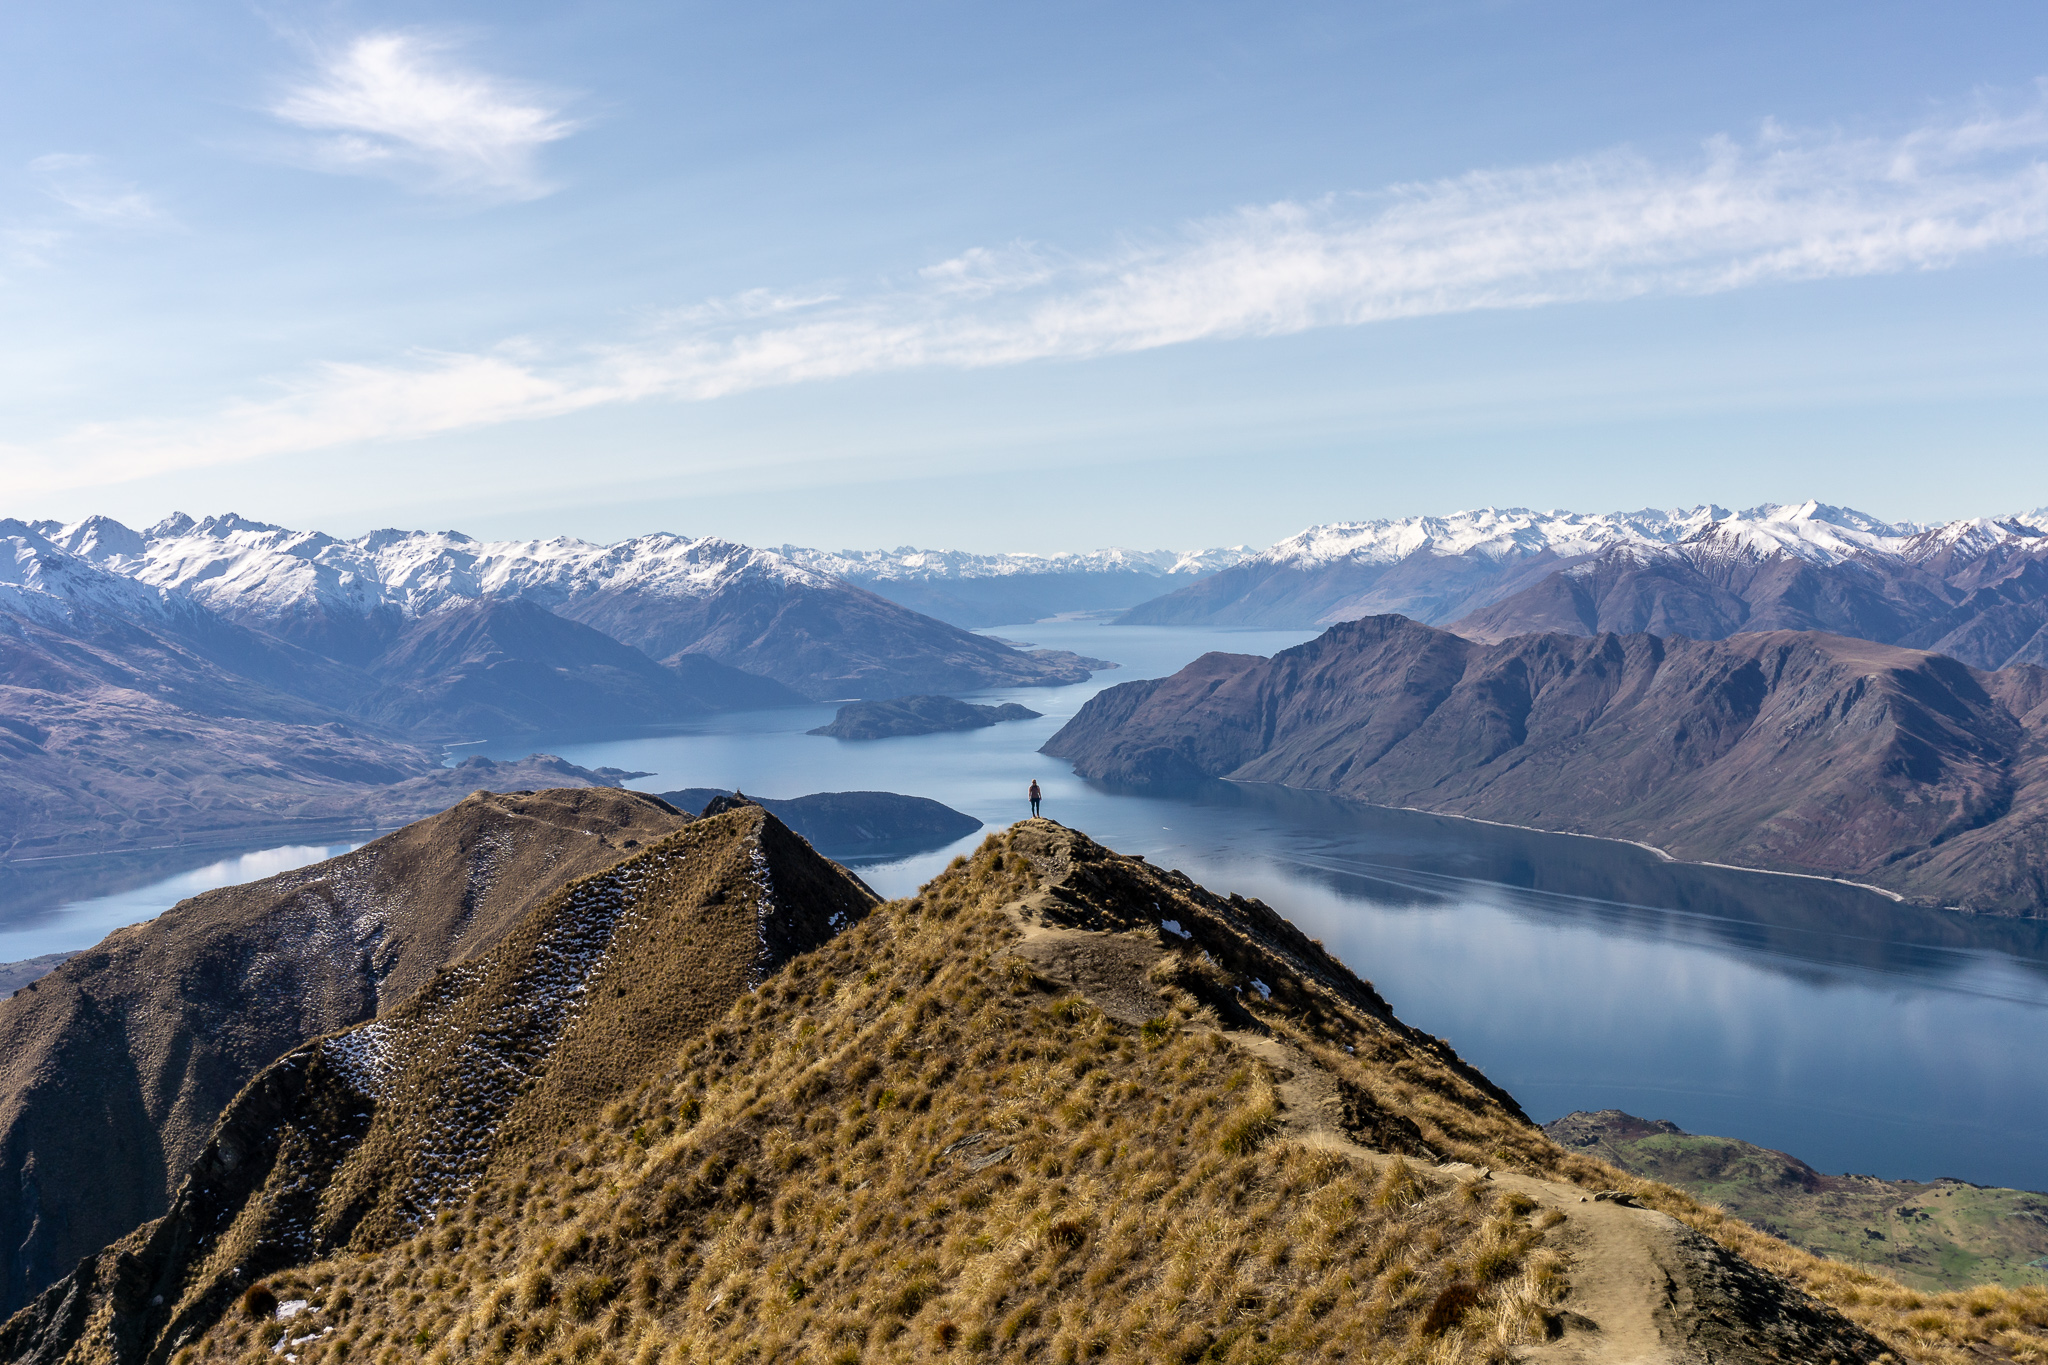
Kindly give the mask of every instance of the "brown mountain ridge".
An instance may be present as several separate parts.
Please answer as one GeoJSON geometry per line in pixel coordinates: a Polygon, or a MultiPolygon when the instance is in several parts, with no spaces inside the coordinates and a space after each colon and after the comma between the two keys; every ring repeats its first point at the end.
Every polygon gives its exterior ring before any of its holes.
{"type": "Polygon", "coordinates": [[[1259,902],[1218,895],[1040,819],[999,832],[913,897],[879,906],[756,806],[734,806],[559,888],[483,955],[441,974],[373,1022],[303,1044],[252,1080],[221,1119],[166,1216],[85,1262],[0,1330],[0,1356],[17,1361],[502,1361],[1215,1360],[1509,1361],[2013,1359],[2041,1344],[2048,1294],[1998,1290],[1970,1305],[1806,1256],[1662,1188],[1558,1148],[1447,1045],[1399,1022],[1376,992],[1259,902]]]}
{"type": "Polygon", "coordinates": [[[509,795],[478,792],[443,813],[320,864],[190,898],[150,922],[121,930],[0,1004],[0,1182],[18,1195],[0,1203],[0,1305],[12,1312],[82,1257],[162,1212],[222,1112],[251,1076],[306,1040],[360,1023],[408,999],[446,967],[487,950],[556,889],[680,828],[686,818],[658,799],[610,788],[584,788],[509,795]]]}
{"type": "Polygon", "coordinates": [[[1043,747],[1089,778],[1139,784],[1221,777],[1323,790],[1360,801],[1650,843],[1677,858],[1854,879],[1926,904],[2032,916],[2048,911],[2048,671],[2024,665],[1985,674],[1941,655],[1811,632],[1769,632],[1707,642],[1651,635],[1523,636],[1487,645],[1391,615],[1350,622],[1271,658],[1210,653],[1169,678],[1120,685],[1098,694],[1043,747]]]}

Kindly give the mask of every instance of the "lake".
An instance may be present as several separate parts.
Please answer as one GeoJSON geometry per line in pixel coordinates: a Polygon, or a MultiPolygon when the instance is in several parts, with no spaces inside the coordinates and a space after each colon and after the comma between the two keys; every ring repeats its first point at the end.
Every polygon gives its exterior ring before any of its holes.
{"type": "MultiPolygon", "coordinates": [[[[831,719],[832,706],[745,713],[643,734],[526,736],[457,749],[504,759],[544,750],[583,764],[650,772],[630,785],[649,791],[711,785],[779,798],[826,790],[889,790],[933,797],[996,826],[1026,815],[1025,786],[1039,780],[1048,816],[1219,889],[1257,896],[1280,910],[1376,986],[1405,1020],[1448,1040],[1544,1121],[1574,1109],[1616,1108],[1789,1151],[1826,1171],[2048,1188],[2048,1072],[2037,1060],[2048,1024],[2048,925],[1918,910],[1840,883],[1666,863],[1640,847],[1356,805],[1306,792],[1215,782],[1170,792],[1129,793],[1082,781],[1035,749],[1102,686],[1171,672],[1206,650],[1267,654],[1310,633],[1115,627],[1064,621],[995,628],[1001,638],[1115,659],[1125,666],[1066,689],[999,689],[974,700],[1022,702],[1045,717],[965,733],[854,743],[802,733],[831,719]]],[[[858,869],[884,895],[911,891],[980,835],[944,850],[858,869]]],[[[98,922],[143,919],[177,899],[165,882],[84,903],[98,922]]],[[[53,943],[77,908],[41,914],[36,931],[53,943]]],[[[285,863],[319,849],[251,853],[285,863]]],[[[0,945],[23,930],[0,923],[0,945]]],[[[217,864],[184,877],[222,876],[217,864]]]]}

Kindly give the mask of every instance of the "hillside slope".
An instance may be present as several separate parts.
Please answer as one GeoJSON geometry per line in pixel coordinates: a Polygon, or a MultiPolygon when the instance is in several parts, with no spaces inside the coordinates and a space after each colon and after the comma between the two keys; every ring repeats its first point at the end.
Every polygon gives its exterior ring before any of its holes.
{"type": "Polygon", "coordinates": [[[2048,532],[2018,522],[1961,524],[1843,556],[1807,556],[1788,552],[1736,525],[1715,525],[1671,547],[1617,546],[1453,622],[1450,628],[1472,638],[1491,641],[1540,631],[1586,634],[1645,631],[1714,640],[1740,632],[1818,630],[1940,652],[1986,670],[2048,662],[2048,532]]]}
{"type": "Polygon", "coordinates": [[[635,726],[687,719],[726,709],[745,709],[792,704],[800,699],[781,684],[693,656],[686,671],[660,665],[638,650],[526,600],[483,599],[411,622],[390,646],[365,666],[380,687],[350,704],[349,711],[375,723],[425,738],[495,737],[542,729],[635,726]]]}
{"type": "Polygon", "coordinates": [[[2048,671],[2023,667],[1984,675],[1942,656],[1820,634],[1779,632],[1705,642],[1647,636],[1527,636],[1487,645],[1390,615],[1344,624],[1272,658],[1208,654],[1172,677],[1113,687],[1097,695],[1043,747],[1089,777],[1131,784],[1222,777],[1322,790],[1368,802],[1648,842],[1680,858],[1866,880],[1926,903],[2028,916],[2048,911],[2048,671]]]}
{"type": "Polygon", "coordinates": [[[1535,633],[1650,633],[1708,639],[1773,630],[1817,630],[1945,653],[1981,669],[2048,663],[2048,509],[2001,519],[1965,519],[1934,526],[1889,523],[1849,508],[1810,501],[1732,511],[1714,506],[1600,515],[1485,508],[1443,516],[1315,526],[1221,572],[1133,608],[1122,623],[1308,627],[1394,612],[1489,642],[1535,633]]]}
{"type": "Polygon", "coordinates": [[[558,886],[608,865],[636,844],[652,843],[685,823],[671,807],[637,793],[590,787],[503,797],[479,792],[442,813],[328,862],[191,898],[147,923],[118,931],[0,1004],[0,1185],[19,1194],[0,1203],[0,1305],[12,1312],[85,1255],[162,1212],[223,1109],[253,1074],[305,1040],[364,1021],[411,996],[443,968],[484,951],[558,886]]]}
{"type": "MultiPolygon", "coordinates": [[[[1040,820],[998,834],[918,895],[872,912],[757,807],[706,818],[554,898],[474,968],[448,974],[378,1023],[305,1046],[264,1073],[237,1099],[168,1216],[87,1263],[0,1331],[0,1355],[26,1361],[494,1359],[602,1361],[1023,1359],[1145,1361],[1816,1360],[1877,1361],[1887,1344],[1680,1219],[1585,1192],[1619,1173],[1561,1151],[1446,1045],[1399,1023],[1375,993],[1260,903],[1218,896],[1040,820]]],[[[2026,1342],[2028,1300],[2013,1298],[1971,1319],[1940,1304],[1974,1342],[2026,1342]]],[[[1897,1287],[1838,1268],[1866,1307],[1897,1287]]],[[[1673,1209],[1726,1237],[1727,1225],[1681,1200],[1673,1209]]]]}

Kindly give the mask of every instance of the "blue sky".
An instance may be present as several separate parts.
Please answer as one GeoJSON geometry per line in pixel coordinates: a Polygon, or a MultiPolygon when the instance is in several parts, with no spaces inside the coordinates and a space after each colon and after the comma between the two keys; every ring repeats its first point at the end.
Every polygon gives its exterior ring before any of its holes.
{"type": "Polygon", "coordinates": [[[1036,550],[1271,541],[1309,523],[1499,504],[1609,508],[1818,498],[1922,520],[2046,505],[2048,22],[2037,6],[1480,4],[224,5],[85,3],[12,11],[0,87],[0,491],[14,516],[227,511],[347,534],[384,524],[607,539],[657,529],[832,546],[907,544],[1036,550]]]}

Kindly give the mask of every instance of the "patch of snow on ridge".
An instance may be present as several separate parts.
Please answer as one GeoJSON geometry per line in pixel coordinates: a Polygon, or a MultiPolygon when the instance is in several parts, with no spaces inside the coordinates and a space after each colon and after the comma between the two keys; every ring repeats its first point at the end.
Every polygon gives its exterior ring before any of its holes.
{"type": "Polygon", "coordinates": [[[373,1100],[380,1099],[399,1065],[393,1054],[391,1027],[380,1022],[370,1022],[329,1039],[322,1046],[323,1059],[358,1093],[373,1100]]]}
{"type": "Polygon", "coordinates": [[[1697,559],[1739,553],[1758,558],[1788,556],[1826,565],[1865,553],[1898,554],[1910,539],[1927,529],[1916,524],[1889,524],[1854,510],[1809,501],[1798,505],[1764,505],[1733,516],[1719,518],[1679,547],[1697,559]]]}
{"type": "Polygon", "coordinates": [[[748,990],[756,989],[771,971],[775,963],[774,951],[768,939],[766,920],[774,915],[778,908],[769,865],[757,837],[749,840],[749,874],[756,887],[758,906],[755,921],[757,941],[757,955],[749,976],[748,990]]]}
{"type": "Polygon", "coordinates": [[[82,613],[108,611],[143,620],[176,624],[193,622],[201,613],[186,599],[107,570],[84,555],[69,551],[45,532],[63,529],[45,521],[31,526],[14,519],[0,519],[0,610],[58,628],[76,626],[82,613]]]}

